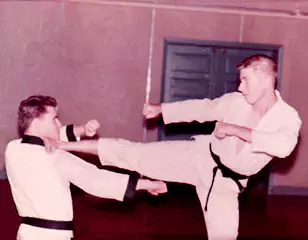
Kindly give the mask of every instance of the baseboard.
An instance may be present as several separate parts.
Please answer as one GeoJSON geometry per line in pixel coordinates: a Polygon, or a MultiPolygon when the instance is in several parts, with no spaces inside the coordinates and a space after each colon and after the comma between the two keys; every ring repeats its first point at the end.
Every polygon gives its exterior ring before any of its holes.
{"type": "Polygon", "coordinates": [[[0,180],[6,180],[7,179],[7,175],[5,170],[0,170],[0,180]]]}
{"type": "Polygon", "coordinates": [[[287,195],[304,196],[308,196],[308,188],[300,187],[282,186],[272,186],[272,187],[269,192],[269,195],[287,195]]]}

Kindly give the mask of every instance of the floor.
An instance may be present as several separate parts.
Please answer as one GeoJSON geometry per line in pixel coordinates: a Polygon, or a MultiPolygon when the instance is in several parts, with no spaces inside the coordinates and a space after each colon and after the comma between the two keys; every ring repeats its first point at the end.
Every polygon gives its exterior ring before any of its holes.
{"type": "MultiPolygon", "coordinates": [[[[165,195],[157,197],[150,196],[146,193],[138,193],[135,200],[130,203],[124,203],[111,200],[104,200],[86,194],[79,189],[73,188],[73,196],[75,216],[75,225],[76,229],[75,240],[99,240],[103,239],[112,240],[124,239],[129,240],[155,240],[161,239],[180,240],[184,239],[201,240],[206,240],[206,233],[202,215],[201,216],[200,206],[193,188],[185,185],[169,184],[169,193],[165,195]]],[[[295,196],[278,196],[266,197],[259,195],[244,195],[241,197],[240,212],[240,234],[239,239],[308,239],[308,198],[295,196]]],[[[18,217],[11,196],[7,180],[0,180],[0,221],[1,231],[0,240],[14,240],[18,224],[18,217]]]]}

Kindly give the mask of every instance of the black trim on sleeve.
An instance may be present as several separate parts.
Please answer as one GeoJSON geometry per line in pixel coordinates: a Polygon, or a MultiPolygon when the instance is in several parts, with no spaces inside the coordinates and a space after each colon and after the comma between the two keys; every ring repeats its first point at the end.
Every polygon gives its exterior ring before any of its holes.
{"type": "Polygon", "coordinates": [[[69,124],[71,125],[67,125],[66,128],[66,134],[69,142],[76,142],[77,140],[76,136],[75,135],[73,130],[74,128],[73,124],[69,124]]]}
{"type": "Polygon", "coordinates": [[[139,177],[131,175],[130,174],[129,180],[127,186],[126,193],[125,191],[124,201],[131,201],[134,197],[136,189],[137,183],[139,179],[139,177]]]}

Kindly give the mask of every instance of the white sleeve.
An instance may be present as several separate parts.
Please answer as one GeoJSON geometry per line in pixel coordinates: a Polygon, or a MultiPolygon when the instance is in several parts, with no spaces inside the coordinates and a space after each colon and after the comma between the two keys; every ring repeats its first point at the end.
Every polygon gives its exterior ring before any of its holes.
{"type": "Polygon", "coordinates": [[[88,163],[74,155],[60,150],[56,153],[59,154],[59,160],[57,164],[60,169],[63,176],[67,179],[73,184],[79,187],[88,193],[100,197],[114,199],[122,201],[133,196],[136,188],[138,178],[136,177],[125,174],[121,174],[97,168],[95,165],[88,163]]]}
{"type": "Polygon", "coordinates": [[[199,121],[200,123],[210,121],[222,121],[225,115],[228,111],[231,103],[239,97],[239,93],[235,92],[233,93],[229,93],[222,96],[213,100],[209,99],[197,99],[181,101],[170,103],[162,103],[162,113],[163,119],[165,124],[173,123],[199,121]]]}
{"type": "Polygon", "coordinates": [[[281,158],[288,157],[294,149],[298,141],[299,131],[302,123],[297,113],[295,114],[288,114],[284,119],[276,120],[282,122],[282,124],[278,131],[272,132],[263,131],[255,130],[252,131],[252,152],[261,152],[269,154],[269,155],[281,158]]]}

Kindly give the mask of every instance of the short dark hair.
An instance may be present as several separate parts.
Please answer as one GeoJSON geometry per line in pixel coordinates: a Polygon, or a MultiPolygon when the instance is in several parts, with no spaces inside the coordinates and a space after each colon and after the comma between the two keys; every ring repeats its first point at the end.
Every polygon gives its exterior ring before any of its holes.
{"type": "Polygon", "coordinates": [[[277,65],[276,61],[272,58],[266,55],[262,54],[257,54],[259,55],[253,55],[249,57],[244,59],[241,63],[237,65],[238,70],[240,70],[251,67],[259,68],[271,74],[275,77],[277,76],[277,65]]]}
{"type": "Polygon", "coordinates": [[[29,97],[21,102],[19,106],[18,113],[18,131],[21,137],[23,137],[25,132],[29,127],[34,118],[39,118],[44,112],[45,114],[47,110],[46,107],[49,106],[53,107],[57,107],[57,102],[55,98],[48,96],[39,95],[35,95],[29,97]]]}

